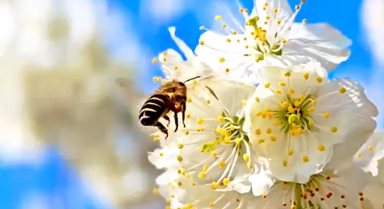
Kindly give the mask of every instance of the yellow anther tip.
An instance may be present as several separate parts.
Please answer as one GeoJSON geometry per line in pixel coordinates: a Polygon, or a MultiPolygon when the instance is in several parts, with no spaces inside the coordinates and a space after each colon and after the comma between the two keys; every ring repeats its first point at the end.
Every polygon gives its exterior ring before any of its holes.
{"type": "Polygon", "coordinates": [[[230,182],[230,179],[228,178],[224,178],[223,183],[226,187],[230,182]]]}
{"type": "Polygon", "coordinates": [[[342,86],[339,90],[339,93],[343,94],[346,93],[346,89],[343,87],[342,86]]]}
{"type": "Polygon", "coordinates": [[[331,132],[336,133],[338,130],[338,128],[336,127],[331,127],[330,130],[331,132]]]}
{"type": "Polygon", "coordinates": [[[222,18],[220,15],[216,15],[218,16],[215,16],[215,20],[219,21],[223,19],[222,18]]]}

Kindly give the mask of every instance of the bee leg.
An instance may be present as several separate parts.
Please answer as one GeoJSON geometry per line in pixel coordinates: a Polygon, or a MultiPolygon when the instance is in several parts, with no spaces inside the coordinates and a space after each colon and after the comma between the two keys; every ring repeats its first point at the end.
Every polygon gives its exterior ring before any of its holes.
{"type": "Polygon", "coordinates": [[[159,128],[161,132],[163,132],[166,136],[167,139],[168,137],[168,131],[166,127],[164,127],[164,125],[159,122],[155,125],[155,126],[159,128]]]}
{"type": "Polygon", "coordinates": [[[170,123],[170,118],[166,115],[164,115],[163,118],[168,121],[167,127],[169,127],[170,123]]]}
{"type": "Polygon", "coordinates": [[[178,116],[176,111],[174,114],[175,125],[176,127],[174,131],[175,133],[178,129],[178,124],[179,120],[178,122],[178,116]]]}
{"type": "Polygon", "coordinates": [[[186,106],[185,102],[183,103],[182,104],[182,120],[184,128],[186,127],[185,122],[185,116],[186,110],[186,106]]]}

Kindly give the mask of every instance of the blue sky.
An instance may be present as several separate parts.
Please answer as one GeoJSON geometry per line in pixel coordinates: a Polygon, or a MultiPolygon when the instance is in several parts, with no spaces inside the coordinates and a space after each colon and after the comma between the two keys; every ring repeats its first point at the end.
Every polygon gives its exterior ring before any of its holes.
{"type": "MultiPolygon", "coordinates": [[[[49,205],[49,209],[106,209],[112,207],[96,205],[91,195],[87,194],[86,189],[75,173],[59,155],[54,148],[50,148],[43,163],[38,165],[24,165],[0,166],[0,208],[15,209],[22,209],[22,204],[17,200],[28,199],[30,195],[37,194],[49,205]],[[63,202],[63,207],[54,207],[56,201],[63,202]]],[[[187,8],[180,9],[175,18],[162,20],[151,14],[152,10],[150,5],[155,1],[162,1],[160,0],[109,0],[110,12],[119,11],[128,24],[124,28],[128,38],[133,33],[138,36],[144,52],[148,58],[148,62],[160,52],[168,48],[178,49],[171,39],[167,27],[176,25],[177,35],[181,38],[192,48],[196,46],[201,33],[198,29],[200,25],[209,25],[216,14],[207,12],[211,2],[221,0],[183,0],[182,6],[187,8]]],[[[349,77],[359,82],[363,85],[369,82],[372,75],[373,59],[363,33],[360,18],[360,10],[362,1],[358,0],[352,1],[342,0],[338,1],[332,0],[308,0],[298,15],[298,20],[307,19],[309,23],[327,22],[341,31],[353,41],[351,58],[339,66],[330,76],[335,77],[349,77]]],[[[151,76],[161,76],[161,71],[155,66],[151,66],[146,75],[138,80],[151,84],[144,89],[148,92],[154,88],[151,81],[151,76]]],[[[245,7],[251,8],[252,1],[243,0],[245,7]]],[[[288,0],[293,5],[297,4],[299,0],[288,0]]],[[[117,47],[118,43],[110,46],[111,50],[117,47]]]]}

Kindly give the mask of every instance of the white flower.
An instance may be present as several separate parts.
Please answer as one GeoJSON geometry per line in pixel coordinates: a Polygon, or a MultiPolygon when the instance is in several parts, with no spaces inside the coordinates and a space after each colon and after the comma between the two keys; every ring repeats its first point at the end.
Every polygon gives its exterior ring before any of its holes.
{"type": "Polygon", "coordinates": [[[178,156],[180,152],[178,147],[166,146],[165,147],[157,149],[153,152],[148,153],[148,159],[157,169],[161,169],[166,168],[166,169],[171,168],[177,168],[179,163],[178,164],[177,156],[178,156]]]}
{"type": "Polygon", "coordinates": [[[364,209],[374,209],[383,208],[384,206],[384,200],[383,196],[384,192],[384,160],[374,160],[376,165],[375,167],[378,169],[378,175],[372,176],[370,176],[369,181],[369,183],[359,195],[359,199],[361,203],[361,208],[364,209]]]}
{"type": "Polygon", "coordinates": [[[349,143],[355,139],[364,140],[368,139],[376,127],[376,123],[373,119],[378,113],[377,108],[367,99],[362,87],[350,80],[346,79],[328,81],[326,71],[317,63],[311,62],[304,65],[295,65],[288,69],[280,68],[270,68],[260,71],[264,81],[259,85],[253,97],[248,103],[246,119],[247,131],[254,148],[257,152],[268,159],[271,172],[276,178],[282,181],[289,181],[306,182],[311,175],[320,171],[323,165],[327,163],[332,155],[333,145],[345,142],[349,143]]]}
{"type": "Polygon", "coordinates": [[[211,185],[197,185],[192,176],[184,175],[186,176],[177,176],[173,170],[172,171],[168,171],[159,176],[156,181],[159,186],[158,192],[167,200],[167,208],[174,209],[178,208],[189,209],[231,208],[236,209],[255,208],[254,201],[258,199],[258,198],[249,193],[245,194],[242,194],[235,191],[219,191],[212,189],[211,185]]]}
{"type": "Polygon", "coordinates": [[[358,151],[355,156],[355,161],[359,166],[363,168],[364,171],[372,173],[373,176],[376,176],[378,174],[378,170],[377,166],[380,159],[384,157],[384,132],[380,131],[376,131],[372,136],[358,151]]]}
{"type": "MultiPolygon", "coordinates": [[[[317,209],[322,208],[326,209],[331,208],[359,208],[359,194],[367,184],[368,176],[362,170],[351,163],[339,167],[326,166],[322,172],[312,175],[308,181],[303,183],[285,182],[279,181],[274,184],[267,195],[263,196],[263,199],[259,199],[254,204],[260,206],[260,208],[274,208],[278,209],[291,208],[315,208],[317,209]]],[[[338,160],[336,157],[331,160],[338,160]]],[[[331,163],[335,165],[340,163],[331,163]]]]}
{"type": "MultiPolygon", "coordinates": [[[[198,76],[209,76],[213,73],[212,69],[199,58],[193,52],[182,40],[175,36],[175,31],[176,31],[175,27],[170,27],[169,31],[173,40],[175,41],[179,48],[184,54],[187,60],[183,60],[182,56],[179,53],[172,49],[168,49],[165,51],[159,54],[158,58],[154,58],[153,63],[160,61],[162,70],[167,80],[173,80],[184,81],[191,78],[198,76]]],[[[156,81],[160,78],[154,78],[154,81],[156,81]]]]}
{"type": "Polygon", "coordinates": [[[244,115],[244,111],[246,102],[256,89],[254,86],[229,80],[213,78],[210,78],[198,83],[194,91],[188,91],[188,98],[185,124],[186,128],[183,127],[181,121],[179,121],[179,130],[174,133],[175,126],[173,121],[171,121],[170,132],[168,140],[180,149],[179,155],[175,157],[180,163],[178,170],[181,175],[191,175],[199,186],[207,184],[218,190],[235,190],[241,193],[249,192],[252,184],[247,179],[252,175],[262,175],[262,169],[257,153],[251,148],[247,134],[243,131],[244,115]]]}
{"type": "Polygon", "coordinates": [[[226,34],[224,35],[211,31],[204,32],[200,38],[200,43],[195,50],[196,54],[207,59],[207,63],[215,69],[221,69],[221,72],[231,73],[233,71],[232,76],[239,78],[245,78],[255,83],[259,81],[258,70],[262,65],[272,65],[287,66],[313,60],[319,61],[328,71],[333,69],[340,63],[346,60],[350,55],[350,50],[346,49],[352,42],[344,36],[337,30],[329,25],[324,23],[312,24],[307,24],[305,19],[302,23],[295,23],[295,18],[299,11],[305,0],[301,0],[301,4],[296,6],[296,11],[292,12],[287,0],[256,0],[256,5],[249,16],[247,9],[239,9],[245,19],[244,21],[235,20],[231,12],[232,21],[235,22],[240,31],[234,30],[231,26],[226,24],[221,16],[216,16],[216,20],[221,21],[226,34]]]}

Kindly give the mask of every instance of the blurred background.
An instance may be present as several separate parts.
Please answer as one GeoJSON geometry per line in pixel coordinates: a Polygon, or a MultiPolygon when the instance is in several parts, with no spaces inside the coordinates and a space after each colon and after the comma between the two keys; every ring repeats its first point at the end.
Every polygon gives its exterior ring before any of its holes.
{"type": "MultiPolygon", "coordinates": [[[[192,48],[197,45],[200,33],[199,26],[214,27],[214,15],[223,14],[222,5],[223,1],[237,11],[236,0],[4,0],[0,1],[0,209],[147,209],[164,208],[164,201],[159,197],[153,197],[152,190],[155,178],[159,173],[147,160],[146,154],[158,145],[137,124],[137,106],[141,104],[141,99],[157,88],[151,77],[163,75],[157,65],[151,65],[152,58],[167,48],[178,49],[169,34],[167,27],[176,26],[176,34],[192,48]],[[123,88],[116,85],[117,78],[126,80],[126,84],[123,88]]],[[[384,0],[374,0],[337,1],[329,0],[317,1],[308,0],[296,20],[307,19],[309,23],[327,22],[341,31],[353,41],[351,57],[330,74],[332,78],[347,77],[352,78],[364,86],[369,97],[384,112],[384,34],[384,0]]],[[[251,8],[253,0],[241,0],[245,8],[251,8]]],[[[384,118],[382,114],[378,119],[380,129],[384,128],[384,118]]],[[[289,0],[293,7],[300,0],[289,0]]]]}

